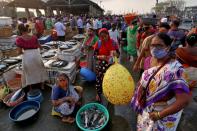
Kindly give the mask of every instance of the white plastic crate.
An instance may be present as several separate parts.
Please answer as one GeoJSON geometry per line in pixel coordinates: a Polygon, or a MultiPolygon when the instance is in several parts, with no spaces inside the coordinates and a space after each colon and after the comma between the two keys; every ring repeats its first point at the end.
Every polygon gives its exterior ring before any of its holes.
{"type": "Polygon", "coordinates": [[[60,70],[53,70],[49,69],[48,72],[49,79],[48,82],[50,85],[54,85],[56,82],[57,75],[60,73],[64,73],[67,74],[71,82],[73,82],[75,80],[77,72],[76,73],[76,69],[75,69],[70,73],[60,70]]]}
{"type": "Polygon", "coordinates": [[[57,76],[59,73],[63,73],[67,74],[70,80],[71,81],[75,80],[76,74],[76,66],[75,62],[69,62],[67,66],[60,68],[54,67],[50,67],[50,64],[56,60],[50,60],[46,62],[45,61],[45,66],[47,69],[48,75],[49,77],[48,84],[53,85],[55,84],[57,76]]]}

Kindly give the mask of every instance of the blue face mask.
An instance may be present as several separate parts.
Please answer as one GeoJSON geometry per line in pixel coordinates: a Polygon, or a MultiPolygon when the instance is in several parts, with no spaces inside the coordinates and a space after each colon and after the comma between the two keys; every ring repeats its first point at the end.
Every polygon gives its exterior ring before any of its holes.
{"type": "Polygon", "coordinates": [[[165,57],[166,55],[167,57],[168,51],[165,49],[160,49],[155,47],[151,49],[151,55],[157,59],[161,59],[165,57]]]}

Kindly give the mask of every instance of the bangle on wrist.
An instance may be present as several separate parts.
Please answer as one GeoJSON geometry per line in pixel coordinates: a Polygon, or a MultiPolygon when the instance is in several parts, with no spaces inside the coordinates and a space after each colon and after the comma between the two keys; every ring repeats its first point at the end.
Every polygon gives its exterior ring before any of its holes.
{"type": "Polygon", "coordinates": [[[160,112],[157,112],[157,116],[160,120],[161,118],[160,112]]]}

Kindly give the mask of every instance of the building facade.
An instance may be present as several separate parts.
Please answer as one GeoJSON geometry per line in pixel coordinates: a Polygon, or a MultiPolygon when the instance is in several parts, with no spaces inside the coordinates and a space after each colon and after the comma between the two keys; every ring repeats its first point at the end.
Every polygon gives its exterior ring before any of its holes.
{"type": "Polygon", "coordinates": [[[197,21],[197,6],[191,6],[189,7],[185,7],[184,13],[184,17],[186,18],[195,19],[193,20],[197,21]]]}
{"type": "Polygon", "coordinates": [[[103,15],[104,11],[102,8],[95,3],[89,0],[66,0],[68,1],[62,0],[49,0],[46,4],[51,10],[55,10],[58,11],[57,15],[58,14],[60,14],[59,12],[62,12],[68,14],[78,15],[85,14],[91,16],[99,16],[103,15]]]}
{"type": "Polygon", "coordinates": [[[0,1],[0,16],[14,17],[17,17],[16,10],[14,7],[10,7],[6,6],[8,3],[9,2],[0,1]]]}

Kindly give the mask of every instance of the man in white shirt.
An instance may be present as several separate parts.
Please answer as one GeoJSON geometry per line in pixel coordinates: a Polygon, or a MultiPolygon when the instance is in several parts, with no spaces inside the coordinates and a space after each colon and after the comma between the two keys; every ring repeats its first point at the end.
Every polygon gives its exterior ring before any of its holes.
{"type": "Polygon", "coordinates": [[[96,18],[94,18],[93,23],[93,29],[94,29],[96,34],[98,34],[98,27],[99,23],[98,25],[98,19],[96,18]]]}
{"type": "MultiPolygon", "coordinates": [[[[119,35],[120,36],[119,33],[119,32],[116,27],[117,27],[116,24],[113,23],[111,26],[112,27],[109,31],[110,38],[117,44],[119,45],[119,37],[120,39],[119,35]]],[[[120,64],[121,62],[121,60],[122,56],[121,58],[122,54],[121,47],[119,47],[119,60],[118,60],[120,64]]],[[[120,46],[121,46],[121,45],[120,44],[120,46]]]]}
{"type": "Polygon", "coordinates": [[[80,16],[77,21],[78,32],[79,34],[83,34],[83,30],[84,26],[83,28],[83,22],[80,16]]]}
{"type": "Polygon", "coordinates": [[[63,23],[62,24],[60,17],[57,22],[58,23],[55,23],[54,27],[57,33],[58,39],[60,41],[65,41],[65,34],[66,28],[63,23]]]}
{"type": "Polygon", "coordinates": [[[117,43],[118,43],[119,35],[119,33],[117,29],[116,30],[116,25],[114,24],[112,24],[112,27],[109,31],[110,38],[116,42],[117,43]]]}

